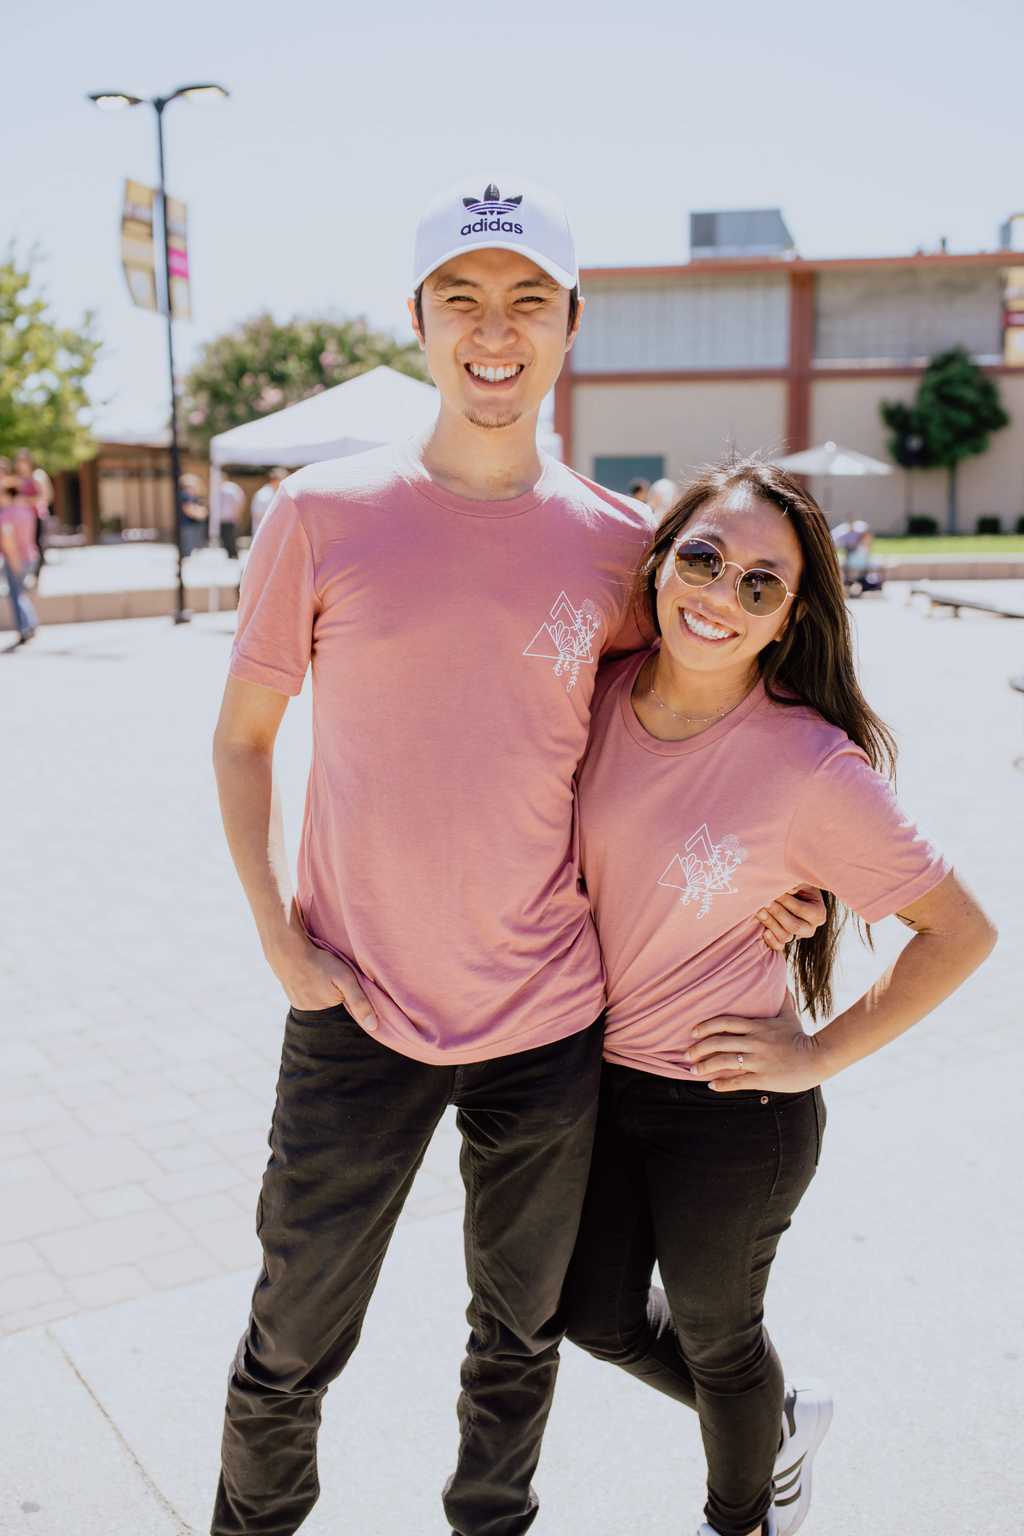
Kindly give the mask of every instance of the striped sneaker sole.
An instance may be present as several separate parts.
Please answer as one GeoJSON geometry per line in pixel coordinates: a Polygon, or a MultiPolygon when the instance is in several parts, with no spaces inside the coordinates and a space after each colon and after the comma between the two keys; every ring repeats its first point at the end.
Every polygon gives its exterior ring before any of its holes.
{"type": "MultiPolygon", "coordinates": [[[[831,1423],[833,1415],[833,1402],[827,1394],[818,1395],[816,1418],[812,1429],[803,1428],[801,1438],[806,1448],[782,1469],[775,1473],[773,1506],[776,1512],[779,1536],[794,1536],[804,1521],[810,1508],[812,1488],[811,1483],[813,1458],[831,1423]]],[[[787,1415],[791,1436],[796,1432],[791,1409],[787,1403],[787,1415]]]]}

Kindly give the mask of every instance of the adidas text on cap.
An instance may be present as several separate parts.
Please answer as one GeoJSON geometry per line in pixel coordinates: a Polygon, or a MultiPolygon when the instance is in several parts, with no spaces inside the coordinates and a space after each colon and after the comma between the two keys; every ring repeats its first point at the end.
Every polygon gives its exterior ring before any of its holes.
{"type": "Polygon", "coordinates": [[[414,291],[441,265],[465,252],[494,248],[514,251],[533,261],[564,288],[573,289],[579,282],[573,237],[561,199],[544,187],[513,177],[496,182],[467,176],[435,198],[419,220],[414,244],[414,291]]]}

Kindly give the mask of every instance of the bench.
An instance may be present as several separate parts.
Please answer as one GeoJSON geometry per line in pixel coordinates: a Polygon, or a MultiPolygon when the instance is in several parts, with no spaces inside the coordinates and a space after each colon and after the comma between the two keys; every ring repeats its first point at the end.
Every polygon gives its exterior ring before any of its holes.
{"type": "MultiPolygon", "coordinates": [[[[1024,674],[1018,674],[1008,679],[1009,685],[1012,690],[1024,696],[1024,674]]],[[[1019,769],[1024,768],[1024,756],[1019,756],[1014,759],[1014,766],[1019,769]]]]}
{"type": "Polygon", "coordinates": [[[85,532],[81,530],[72,530],[64,528],[55,528],[44,531],[44,540],[47,551],[83,547],[87,544],[87,538],[85,532]]]}
{"type": "Polygon", "coordinates": [[[950,594],[936,593],[932,589],[921,586],[912,586],[909,597],[923,596],[929,599],[929,614],[936,608],[951,610],[954,618],[959,618],[961,609],[990,613],[1003,618],[1024,620],[1024,610],[1011,608],[980,598],[967,598],[950,594]]]}

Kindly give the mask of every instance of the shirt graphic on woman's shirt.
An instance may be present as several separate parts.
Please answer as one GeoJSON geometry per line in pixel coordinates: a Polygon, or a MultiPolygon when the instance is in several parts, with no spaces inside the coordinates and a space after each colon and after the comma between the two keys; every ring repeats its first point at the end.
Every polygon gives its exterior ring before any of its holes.
{"type": "Polygon", "coordinates": [[[523,656],[554,660],[554,676],[561,678],[567,674],[566,691],[570,692],[575,688],[581,664],[595,665],[594,642],[601,627],[602,619],[596,604],[587,597],[577,610],[562,590],[550,610],[549,620],[542,625],[523,651],[523,656]]]}
{"type": "Polygon", "coordinates": [[[717,896],[738,893],[738,887],[732,883],[732,876],[748,854],[733,835],[726,835],[717,845],[712,839],[707,823],[703,823],[685,842],[683,852],[676,854],[658,881],[659,885],[677,889],[682,893],[679,900],[683,906],[698,902],[697,918],[702,919],[710,912],[713,900],[717,896]]]}

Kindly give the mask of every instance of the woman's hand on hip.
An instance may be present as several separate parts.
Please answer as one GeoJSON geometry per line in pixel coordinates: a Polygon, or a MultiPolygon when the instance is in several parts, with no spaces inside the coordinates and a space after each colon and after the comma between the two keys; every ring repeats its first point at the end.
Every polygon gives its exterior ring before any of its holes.
{"type": "Polygon", "coordinates": [[[791,994],[787,993],[786,1003],[778,1016],[764,1020],[724,1016],[701,1023],[692,1031],[691,1042],[682,1059],[691,1077],[720,1092],[758,1089],[777,1092],[799,1092],[817,1086],[825,1076],[814,1036],[805,1034],[791,994]]]}

